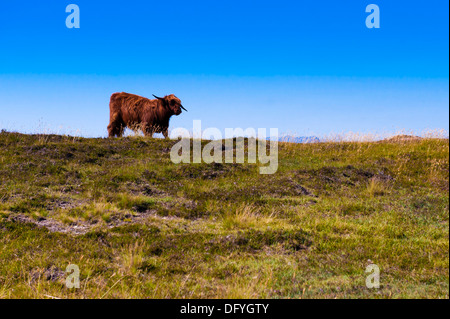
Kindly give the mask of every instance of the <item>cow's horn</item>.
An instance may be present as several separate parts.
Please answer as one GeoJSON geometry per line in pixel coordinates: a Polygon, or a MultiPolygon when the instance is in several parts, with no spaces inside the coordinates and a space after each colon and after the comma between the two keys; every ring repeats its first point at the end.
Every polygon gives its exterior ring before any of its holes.
{"type": "Polygon", "coordinates": [[[155,98],[160,99],[164,99],[162,98],[157,96],[153,94],[152,94],[155,98]]]}
{"type": "Polygon", "coordinates": [[[187,112],[187,111],[181,104],[180,106],[181,108],[187,112]]]}

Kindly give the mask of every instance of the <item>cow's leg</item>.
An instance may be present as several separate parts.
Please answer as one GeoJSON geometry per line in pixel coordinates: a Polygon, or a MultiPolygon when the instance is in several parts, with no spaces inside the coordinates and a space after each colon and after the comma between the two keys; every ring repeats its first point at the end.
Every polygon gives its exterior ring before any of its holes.
{"type": "Polygon", "coordinates": [[[110,137],[114,137],[115,133],[115,129],[113,125],[113,123],[109,123],[108,127],[107,125],[108,135],[110,137]]]}
{"type": "Polygon", "coordinates": [[[107,128],[108,132],[108,136],[111,137],[113,137],[118,134],[118,130],[117,125],[116,123],[110,123],[107,128]]]}
{"type": "Polygon", "coordinates": [[[125,129],[125,125],[122,123],[120,123],[118,130],[117,136],[120,137],[122,137],[125,129]]]}
{"type": "Polygon", "coordinates": [[[150,125],[145,125],[143,129],[144,136],[149,137],[153,137],[154,130],[152,126],[150,125]]]}
{"type": "Polygon", "coordinates": [[[108,126],[108,133],[109,137],[115,137],[113,136],[121,137],[123,134],[124,130],[124,126],[120,123],[115,123],[113,124],[108,126]]]}
{"type": "Polygon", "coordinates": [[[109,137],[113,137],[117,135],[119,137],[121,137],[123,134],[125,126],[125,124],[122,120],[120,116],[117,114],[113,114],[115,115],[111,116],[110,123],[107,128],[109,137]]]}
{"type": "Polygon", "coordinates": [[[169,134],[168,133],[168,128],[164,128],[162,131],[162,133],[167,140],[169,134]]]}

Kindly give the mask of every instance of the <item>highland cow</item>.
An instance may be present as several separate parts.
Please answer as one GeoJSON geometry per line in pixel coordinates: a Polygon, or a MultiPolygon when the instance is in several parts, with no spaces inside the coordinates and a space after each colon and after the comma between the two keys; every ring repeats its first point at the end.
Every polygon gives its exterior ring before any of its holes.
{"type": "Polygon", "coordinates": [[[187,111],[182,105],[180,100],[173,94],[168,95],[163,98],[152,95],[157,99],[152,100],[136,95],[123,92],[121,93],[115,93],[111,95],[110,104],[110,122],[107,128],[109,137],[122,137],[125,127],[132,129],[141,129],[145,136],[152,137],[154,133],[162,133],[166,139],[168,135],[169,120],[172,115],[178,115],[182,112],[181,109],[187,111]]]}

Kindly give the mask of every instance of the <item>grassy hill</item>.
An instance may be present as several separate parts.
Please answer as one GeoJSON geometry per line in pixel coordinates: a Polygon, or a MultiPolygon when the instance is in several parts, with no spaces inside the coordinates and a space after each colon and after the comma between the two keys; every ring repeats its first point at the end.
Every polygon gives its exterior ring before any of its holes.
{"type": "Polygon", "coordinates": [[[173,164],[168,153],[175,141],[134,137],[115,139],[90,139],[51,135],[26,135],[2,132],[0,136],[0,298],[350,298],[407,298],[414,297],[449,298],[449,141],[444,139],[398,140],[359,143],[337,142],[306,144],[279,143],[279,171],[273,175],[259,175],[258,164],[173,164]],[[70,264],[78,264],[81,274],[81,288],[69,289],[65,287],[66,267],[70,264]],[[366,266],[373,263],[380,267],[380,289],[366,288],[366,266]]]}

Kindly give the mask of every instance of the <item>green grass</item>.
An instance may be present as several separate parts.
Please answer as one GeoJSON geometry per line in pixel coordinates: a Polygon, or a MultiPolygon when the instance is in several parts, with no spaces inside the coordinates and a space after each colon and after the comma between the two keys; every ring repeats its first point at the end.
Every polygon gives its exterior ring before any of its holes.
{"type": "Polygon", "coordinates": [[[0,298],[415,298],[449,298],[449,139],[426,139],[414,141],[366,142],[333,142],[310,144],[279,143],[279,171],[273,175],[259,175],[258,164],[172,164],[169,151],[175,141],[134,137],[115,139],[89,139],[52,135],[30,135],[2,132],[0,136],[0,298]],[[81,274],[81,288],[68,290],[65,285],[65,269],[70,264],[78,264],[81,274]],[[365,268],[373,262],[381,269],[379,289],[367,289],[365,268]]]}

